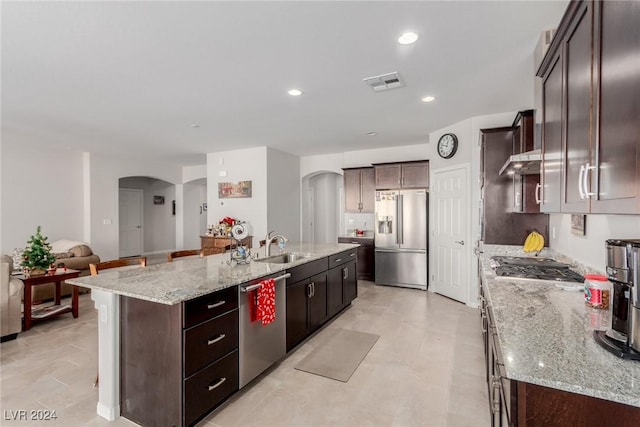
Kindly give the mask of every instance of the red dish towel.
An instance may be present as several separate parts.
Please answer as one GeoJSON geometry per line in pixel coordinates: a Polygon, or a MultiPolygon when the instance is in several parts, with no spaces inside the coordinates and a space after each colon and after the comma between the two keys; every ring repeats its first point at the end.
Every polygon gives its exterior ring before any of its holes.
{"type": "Polygon", "coordinates": [[[262,320],[262,325],[264,326],[268,325],[274,321],[276,316],[275,297],[275,281],[272,279],[268,279],[261,282],[261,286],[257,291],[257,306],[258,318],[262,320]]]}

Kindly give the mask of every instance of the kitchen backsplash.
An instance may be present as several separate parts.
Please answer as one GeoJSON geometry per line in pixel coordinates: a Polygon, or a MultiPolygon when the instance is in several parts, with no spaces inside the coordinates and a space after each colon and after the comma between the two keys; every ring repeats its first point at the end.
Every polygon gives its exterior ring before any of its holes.
{"type": "Polygon", "coordinates": [[[344,234],[349,234],[356,230],[362,230],[369,231],[373,232],[374,226],[374,219],[375,217],[373,213],[344,213],[344,221],[343,230],[344,234]]]}

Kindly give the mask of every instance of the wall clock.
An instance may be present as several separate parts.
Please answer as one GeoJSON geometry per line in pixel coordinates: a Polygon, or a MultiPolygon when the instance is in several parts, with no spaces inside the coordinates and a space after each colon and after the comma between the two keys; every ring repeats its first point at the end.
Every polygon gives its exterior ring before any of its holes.
{"type": "Polygon", "coordinates": [[[447,159],[452,158],[455,154],[457,150],[458,146],[458,140],[455,134],[451,133],[443,134],[438,141],[437,148],[438,153],[442,158],[447,159]]]}

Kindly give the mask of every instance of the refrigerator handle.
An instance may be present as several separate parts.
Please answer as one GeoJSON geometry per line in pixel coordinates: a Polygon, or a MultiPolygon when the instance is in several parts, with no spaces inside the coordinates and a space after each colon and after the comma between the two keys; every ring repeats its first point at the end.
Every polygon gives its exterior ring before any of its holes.
{"type": "Polygon", "coordinates": [[[397,243],[399,244],[403,244],[403,237],[404,239],[403,232],[403,197],[402,195],[398,195],[397,206],[397,243]]]}

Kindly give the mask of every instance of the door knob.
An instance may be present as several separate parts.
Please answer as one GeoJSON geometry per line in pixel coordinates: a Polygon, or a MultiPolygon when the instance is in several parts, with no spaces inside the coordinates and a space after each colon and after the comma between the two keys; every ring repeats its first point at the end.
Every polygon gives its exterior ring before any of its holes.
{"type": "Polygon", "coordinates": [[[460,245],[464,246],[465,243],[463,239],[462,241],[456,241],[454,242],[460,245]]]}

